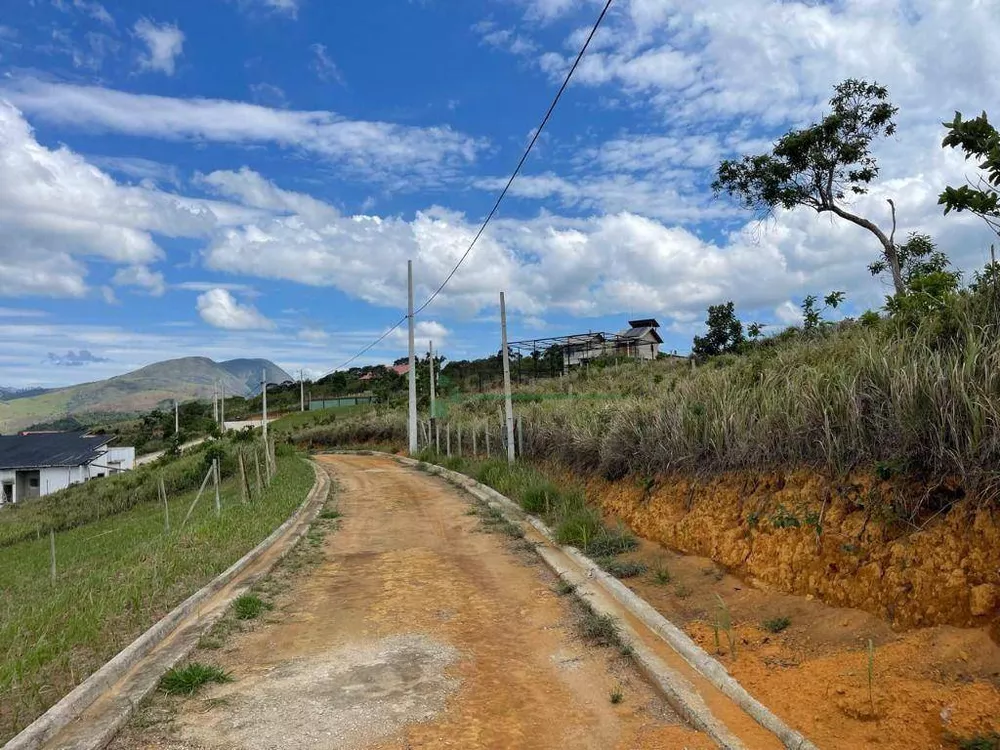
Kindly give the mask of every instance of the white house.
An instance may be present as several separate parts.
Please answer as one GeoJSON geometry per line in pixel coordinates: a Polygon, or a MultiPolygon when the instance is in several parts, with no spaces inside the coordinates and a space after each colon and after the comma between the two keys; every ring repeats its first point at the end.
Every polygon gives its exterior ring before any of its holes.
{"type": "Polygon", "coordinates": [[[135,465],[135,449],[131,447],[108,447],[114,436],[88,435],[83,432],[50,432],[46,433],[27,433],[0,437],[0,504],[17,502],[46,495],[71,485],[133,469],[135,465]]]}

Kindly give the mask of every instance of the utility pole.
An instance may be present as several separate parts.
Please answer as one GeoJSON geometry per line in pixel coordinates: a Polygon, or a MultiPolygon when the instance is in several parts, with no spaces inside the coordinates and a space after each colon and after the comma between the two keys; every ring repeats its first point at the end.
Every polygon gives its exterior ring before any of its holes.
{"type": "Polygon", "coordinates": [[[177,399],[174,399],[175,423],[175,435],[179,433],[179,410],[178,403],[177,399]]]}
{"type": "Polygon", "coordinates": [[[220,411],[220,430],[223,434],[225,431],[225,413],[224,409],[225,403],[225,389],[224,382],[221,386],[220,411]]]}
{"type": "Polygon", "coordinates": [[[218,381],[215,381],[213,385],[213,419],[217,424],[219,419],[218,404],[218,381]]]}
{"type": "Polygon", "coordinates": [[[504,292],[500,291],[500,298],[501,330],[502,336],[502,352],[504,387],[505,418],[507,441],[507,452],[508,462],[513,463],[515,458],[514,433],[514,428],[510,376],[510,364],[509,359],[504,292]]]}
{"type": "Polygon", "coordinates": [[[304,412],[305,410],[304,380],[304,374],[303,369],[300,368],[300,411],[304,412]]]}
{"type": "Polygon", "coordinates": [[[265,446],[267,445],[267,407],[266,388],[267,384],[266,377],[266,369],[262,369],[262,378],[261,382],[262,388],[262,430],[265,446]]]}
{"type": "Polygon", "coordinates": [[[434,357],[433,342],[429,341],[429,356],[430,378],[430,414],[432,425],[436,417],[436,410],[435,406],[436,400],[435,375],[435,364],[434,357]]]}
{"type": "Polygon", "coordinates": [[[415,350],[415,331],[414,308],[413,275],[412,260],[408,260],[408,334],[409,344],[408,399],[408,439],[409,453],[414,456],[418,451],[417,436],[417,408],[415,350]]]}

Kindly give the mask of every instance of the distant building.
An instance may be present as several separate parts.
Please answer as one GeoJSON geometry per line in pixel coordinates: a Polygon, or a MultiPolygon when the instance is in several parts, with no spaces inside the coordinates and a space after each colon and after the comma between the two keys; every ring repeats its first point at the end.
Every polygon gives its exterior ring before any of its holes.
{"type": "Polygon", "coordinates": [[[83,432],[39,432],[0,437],[0,504],[18,502],[47,495],[75,484],[133,469],[135,465],[135,449],[131,447],[108,447],[114,436],[100,435],[89,435],[83,432]]]}
{"type": "Polygon", "coordinates": [[[602,333],[592,333],[573,335],[553,340],[562,346],[564,372],[572,367],[603,357],[625,357],[642,360],[653,360],[657,358],[662,340],[658,333],[659,323],[654,319],[640,319],[629,321],[630,328],[616,334],[602,333]]]}

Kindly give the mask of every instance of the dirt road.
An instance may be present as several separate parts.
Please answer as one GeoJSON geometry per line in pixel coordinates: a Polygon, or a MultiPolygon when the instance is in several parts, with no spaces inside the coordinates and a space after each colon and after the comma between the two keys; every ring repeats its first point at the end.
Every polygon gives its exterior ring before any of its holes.
{"type": "Polygon", "coordinates": [[[157,698],[173,718],[146,728],[134,723],[112,746],[121,750],[137,748],[331,749],[484,748],[698,749],[712,747],[705,737],[683,726],[625,658],[613,650],[587,646],[574,634],[571,603],[554,591],[555,578],[527,552],[513,552],[503,537],[482,532],[465,496],[443,482],[379,457],[328,456],[318,459],[340,485],[341,528],[324,540],[324,560],[280,595],[267,623],[232,638],[223,652],[202,652],[194,656],[231,670],[235,681],[208,689],[192,699],[157,698]],[[616,704],[610,698],[620,688],[623,700],[616,704]]]}

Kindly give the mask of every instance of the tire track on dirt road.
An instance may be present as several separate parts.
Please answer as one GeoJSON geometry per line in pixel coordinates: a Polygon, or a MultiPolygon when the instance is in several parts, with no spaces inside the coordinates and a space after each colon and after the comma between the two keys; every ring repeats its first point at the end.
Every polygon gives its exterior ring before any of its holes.
{"type": "Polygon", "coordinates": [[[389,458],[370,456],[318,456],[319,463],[340,483],[341,530],[326,537],[323,561],[279,596],[271,621],[233,638],[223,653],[208,657],[233,673],[234,683],[214,686],[193,699],[156,698],[172,711],[171,721],[150,727],[131,726],[112,746],[118,749],[269,748],[400,750],[407,748],[578,748],[634,750],[714,747],[707,738],[683,725],[658,694],[617,651],[588,647],[573,634],[570,602],[554,593],[555,577],[531,555],[512,552],[501,536],[481,533],[466,496],[439,479],[405,469],[389,458]],[[625,700],[614,706],[609,696],[620,684],[625,700]]]}

